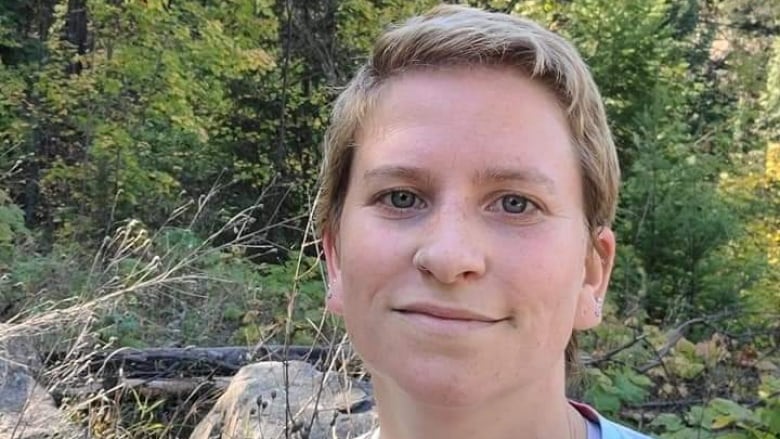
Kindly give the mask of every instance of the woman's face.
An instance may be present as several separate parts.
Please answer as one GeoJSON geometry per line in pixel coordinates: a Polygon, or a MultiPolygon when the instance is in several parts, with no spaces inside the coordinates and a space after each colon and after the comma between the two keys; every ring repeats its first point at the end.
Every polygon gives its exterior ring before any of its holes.
{"type": "Polygon", "coordinates": [[[576,155],[571,144],[565,118],[554,97],[535,82],[507,70],[482,68],[407,73],[390,81],[382,91],[376,108],[358,134],[345,202],[336,234],[323,237],[331,284],[328,309],[343,316],[352,341],[376,379],[392,383],[410,395],[435,404],[468,404],[528,386],[543,386],[563,378],[564,351],[573,329],[585,329],[598,323],[596,299],[604,296],[614,253],[614,236],[607,228],[597,238],[601,256],[590,246],[583,213],[582,184],[576,155]]]}

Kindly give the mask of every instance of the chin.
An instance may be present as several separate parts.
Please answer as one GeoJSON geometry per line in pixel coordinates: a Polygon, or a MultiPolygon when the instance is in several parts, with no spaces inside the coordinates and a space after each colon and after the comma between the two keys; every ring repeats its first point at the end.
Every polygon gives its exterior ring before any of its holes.
{"type": "Polygon", "coordinates": [[[426,405],[453,408],[465,407],[483,403],[496,393],[501,391],[499,387],[500,380],[491,379],[489,374],[495,377],[496,373],[490,373],[486,368],[476,369],[471,365],[449,359],[423,359],[418,357],[416,361],[407,359],[401,364],[383,364],[381,368],[374,372],[373,379],[375,386],[381,386],[388,391],[394,392],[401,391],[414,400],[426,405]]]}

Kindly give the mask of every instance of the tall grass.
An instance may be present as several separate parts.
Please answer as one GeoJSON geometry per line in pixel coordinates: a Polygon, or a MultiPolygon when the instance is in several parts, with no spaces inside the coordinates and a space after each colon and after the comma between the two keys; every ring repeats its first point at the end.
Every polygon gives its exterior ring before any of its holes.
{"type": "Polygon", "coordinates": [[[284,223],[262,228],[254,225],[253,212],[263,207],[263,196],[253,205],[236,214],[217,229],[201,237],[194,232],[216,194],[216,188],[210,194],[177,207],[163,227],[152,231],[137,219],[123,222],[88,258],[86,249],[55,247],[49,255],[31,254],[18,258],[0,289],[0,297],[21,297],[17,312],[0,327],[0,342],[19,336],[30,338],[45,357],[36,379],[57,397],[61,408],[71,420],[87,429],[92,437],[109,438],[185,437],[215,401],[221,389],[216,381],[204,376],[189,394],[168,395],[151,392],[142,386],[130,385],[118,371],[95,370],[94,363],[111,351],[121,348],[243,345],[254,348],[267,343],[330,346],[335,360],[325,367],[331,370],[355,363],[350,350],[344,350],[344,335],[339,325],[323,312],[324,272],[317,258],[305,254],[319,254],[309,225],[300,246],[283,265],[255,264],[246,255],[266,251],[275,245],[264,240],[270,227],[281,227],[284,223]]]}

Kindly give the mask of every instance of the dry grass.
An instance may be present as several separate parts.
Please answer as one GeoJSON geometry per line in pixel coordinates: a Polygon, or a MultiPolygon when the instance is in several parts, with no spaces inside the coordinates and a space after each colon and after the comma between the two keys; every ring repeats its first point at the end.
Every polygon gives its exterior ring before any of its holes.
{"type": "MultiPolygon", "coordinates": [[[[256,203],[235,215],[215,232],[185,251],[178,247],[163,248],[159,246],[162,230],[151,231],[134,219],[119,227],[111,237],[107,237],[92,258],[84,288],[61,300],[41,301],[35,306],[23,309],[0,328],[0,343],[12,337],[28,337],[41,352],[57,352],[57,357],[45,358],[36,378],[53,394],[58,395],[60,407],[68,418],[87,429],[92,437],[117,439],[182,437],[187,435],[214,403],[221,390],[212,380],[205,379],[189,393],[171,396],[150,395],[148,391],[128,384],[119,370],[118,376],[109,378],[113,371],[94,370],[93,364],[98,355],[120,347],[117,337],[104,337],[105,316],[131,306],[151,312],[164,311],[156,308],[175,303],[196,314],[200,311],[192,306],[210,299],[209,292],[203,290],[203,283],[234,285],[237,280],[216,276],[203,269],[204,262],[269,247],[261,240],[271,227],[282,226],[255,227],[252,212],[262,206],[263,193],[256,203]],[[234,237],[229,242],[221,243],[227,235],[234,237]]],[[[286,294],[285,322],[266,322],[270,330],[254,343],[262,343],[271,339],[283,340],[286,346],[292,343],[295,331],[305,327],[315,344],[332,347],[332,361],[326,366],[329,372],[338,371],[346,376],[353,375],[356,358],[345,346],[343,335],[336,336],[334,320],[321,312],[318,319],[301,320],[296,308],[301,297],[300,280],[317,278],[323,287],[324,272],[320,263],[304,263],[304,250],[297,254],[291,286],[286,294]]],[[[185,224],[189,230],[194,227],[217,191],[216,187],[206,196],[183,205],[172,213],[167,224],[185,224]]],[[[317,246],[317,241],[313,239],[309,219],[302,250],[317,246]]],[[[137,329],[142,332],[148,330],[143,320],[137,329]]],[[[167,334],[166,341],[175,340],[177,334],[167,334]]],[[[221,309],[209,309],[205,312],[220,313],[221,309]]],[[[264,291],[255,291],[261,297],[264,291]]]]}

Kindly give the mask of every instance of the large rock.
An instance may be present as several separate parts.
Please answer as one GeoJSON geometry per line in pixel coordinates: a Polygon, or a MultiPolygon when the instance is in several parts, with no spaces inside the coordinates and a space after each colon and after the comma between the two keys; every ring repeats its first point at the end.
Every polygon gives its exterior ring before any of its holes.
{"type": "Polygon", "coordinates": [[[353,438],[371,429],[375,422],[372,397],[368,389],[351,380],[345,380],[333,373],[324,374],[306,362],[292,361],[288,363],[288,385],[284,379],[284,362],[263,362],[250,365],[241,369],[208,415],[193,432],[191,439],[262,439],[285,438],[285,426],[289,427],[290,438],[311,439],[346,439],[353,438]]]}
{"type": "Polygon", "coordinates": [[[21,439],[56,438],[73,438],[84,435],[67,421],[64,415],[56,407],[54,401],[47,391],[38,384],[34,378],[41,365],[37,354],[30,340],[24,336],[14,335],[9,325],[0,325],[0,438],[21,439]]]}

